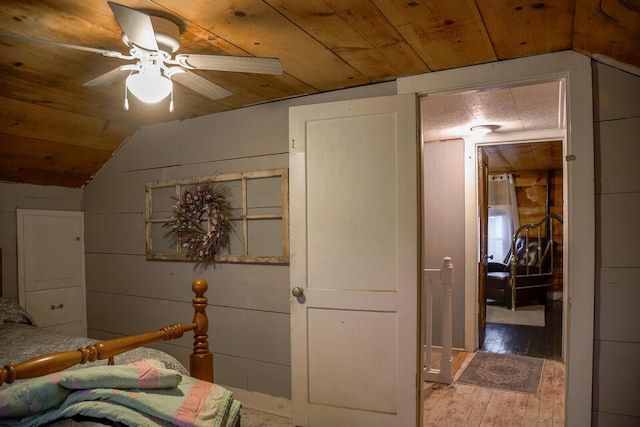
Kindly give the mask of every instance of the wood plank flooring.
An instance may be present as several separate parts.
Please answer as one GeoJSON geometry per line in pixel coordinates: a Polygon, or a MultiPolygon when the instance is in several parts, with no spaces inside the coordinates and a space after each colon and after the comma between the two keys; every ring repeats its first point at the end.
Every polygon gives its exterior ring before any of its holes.
{"type": "MultiPolygon", "coordinates": [[[[565,372],[564,363],[546,360],[544,365],[539,395],[535,395],[481,387],[459,383],[443,386],[426,383],[424,387],[433,387],[430,396],[424,401],[424,427],[432,426],[453,427],[488,426],[528,427],[533,426],[564,426],[565,408],[565,372]]],[[[462,368],[471,360],[470,356],[462,368]]]]}
{"type": "Polygon", "coordinates": [[[553,360],[562,360],[562,301],[547,301],[545,311],[545,327],[487,323],[484,345],[481,349],[487,352],[528,356],[553,360]]]}
{"type": "MultiPolygon", "coordinates": [[[[545,327],[487,323],[486,335],[482,350],[489,352],[535,357],[546,359],[539,393],[535,396],[527,394],[487,388],[458,383],[447,386],[426,383],[424,387],[432,387],[431,393],[424,403],[424,427],[431,426],[523,426],[564,426],[565,408],[565,368],[562,362],[562,301],[548,301],[545,310],[545,327]]],[[[468,357],[464,362],[460,371],[456,375],[456,379],[472,358],[468,357]]]]}
{"type": "Polygon", "coordinates": [[[241,427],[293,427],[292,419],[291,418],[275,415],[249,408],[243,407],[241,410],[241,427]]]}

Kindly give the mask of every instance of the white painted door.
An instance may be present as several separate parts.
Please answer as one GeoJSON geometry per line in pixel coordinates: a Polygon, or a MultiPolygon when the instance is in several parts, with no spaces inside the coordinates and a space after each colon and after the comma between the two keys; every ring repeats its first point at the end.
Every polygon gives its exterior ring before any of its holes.
{"type": "Polygon", "coordinates": [[[76,335],[86,335],[84,248],[84,212],[35,210],[27,210],[17,209],[17,234],[19,301],[34,317],[39,326],[51,328],[76,335]]]}
{"type": "Polygon", "coordinates": [[[293,422],[300,426],[415,426],[417,418],[417,297],[419,262],[418,166],[414,94],[295,107],[290,110],[290,152],[291,302],[293,422]]]}

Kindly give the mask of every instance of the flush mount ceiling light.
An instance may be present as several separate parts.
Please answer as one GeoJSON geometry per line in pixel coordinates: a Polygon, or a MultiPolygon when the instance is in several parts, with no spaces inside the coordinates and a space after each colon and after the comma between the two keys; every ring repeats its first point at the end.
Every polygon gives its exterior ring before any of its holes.
{"type": "Polygon", "coordinates": [[[470,131],[475,135],[485,135],[494,131],[500,127],[499,125],[478,125],[470,128],[470,131]]]}

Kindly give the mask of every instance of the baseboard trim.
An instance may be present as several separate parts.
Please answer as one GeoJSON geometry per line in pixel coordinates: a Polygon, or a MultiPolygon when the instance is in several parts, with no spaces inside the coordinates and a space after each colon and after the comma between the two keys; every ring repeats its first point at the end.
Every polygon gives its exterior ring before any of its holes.
{"type": "Polygon", "coordinates": [[[235,398],[242,402],[245,407],[280,416],[291,418],[292,414],[291,400],[281,397],[273,396],[265,394],[227,386],[223,387],[232,392],[235,398]]]}

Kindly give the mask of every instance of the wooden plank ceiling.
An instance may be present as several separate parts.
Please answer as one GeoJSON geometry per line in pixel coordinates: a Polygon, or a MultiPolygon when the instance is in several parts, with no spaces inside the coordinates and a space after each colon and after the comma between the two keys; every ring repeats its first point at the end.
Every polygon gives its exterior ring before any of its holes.
{"type": "MultiPolygon", "coordinates": [[[[140,126],[210,114],[257,103],[392,80],[398,77],[569,49],[637,70],[640,65],[640,54],[636,46],[640,37],[640,0],[550,0],[546,1],[472,0],[411,1],[405,0],[118,0],[121,4],[178,19],[181,29],[181,53],[277,57],[283,63],[284,75],[276,76],[197,70],[197,74],[233,92],[232,96],[214,102],[176,84],[174,113],[169,113],[166,102],[149,107],[130,98],[131,109],[123,111],[124,84],[120,82],[108,87],[87,87],[82,84],[124,63],[120,60],[93,53],[0,37],[0,180],[81,188],[100,168],[123,141],[140,126]]],[[[105,0],[3,0],[0,6],[0,32],[127,53],[120,39],[121,32],[105,0]]]]}

